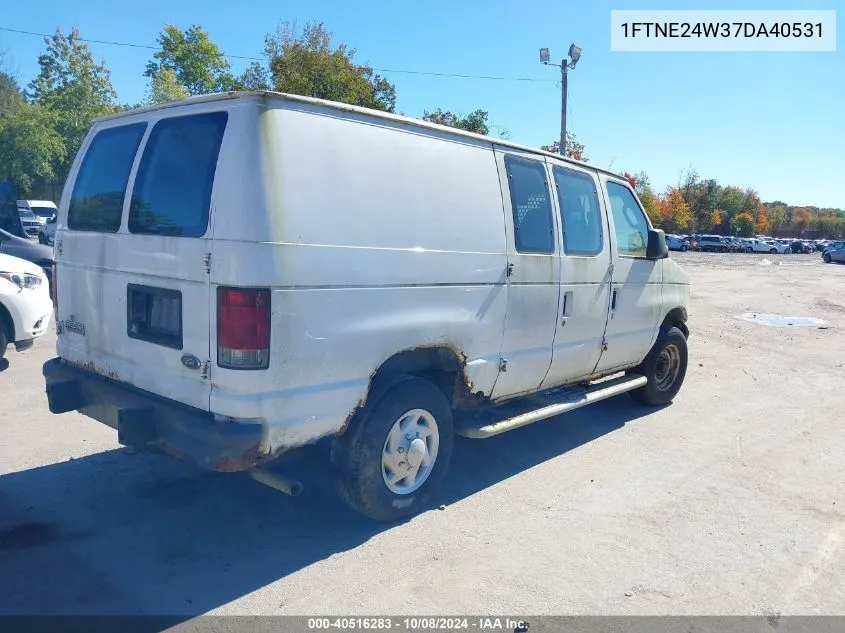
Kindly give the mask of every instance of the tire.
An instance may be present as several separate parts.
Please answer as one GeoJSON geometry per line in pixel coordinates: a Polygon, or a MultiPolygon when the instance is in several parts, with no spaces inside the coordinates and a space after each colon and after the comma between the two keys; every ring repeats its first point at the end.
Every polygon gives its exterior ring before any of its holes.
{"type": "Polygon", "coordinates": [[[683,245],[680,247],[680,251],[682,252],[686,252],[688,249],[689,248],[685,245],[683,245]]]}
{"type": "Polygon", "coordinates": [[[745,250],[746,253],[751,253],[753,252],[753,248],[751,247],[746,247],[745,250]]]}
{"type": "Polygon", "coordinates": [[[824,255],[823,253],[823,261],[826,263],[831,263],[832,261],[831,257],[829,253],[825,253],[824,255]]]}
{"type": "Polygon", "coordinates": [[[684,381],[688,360],[687,339],[678,327],[672,327],[667,330],[662,329],[654,345],[642,363],[631,372],[644,375],[648,380],[646,385],[630,392],[631,396],[637,403],[648,406],[659,406],[669,403],[676,396],[684,381]],[[664,374],[666,361],[670,364],[668,373],[664,374]]]}
{"type": "Polygon", "coordinates": [[[441,482],[447,472],[454,441],[452,412],[448,400],[434,384],[413,376],[396,376],[384,387],[374,389],[365,408],[358,413],[345,434],[337,438],[332,448],[332,458],[338,478],[338,489],[343,500],[354,509],[375,520],[391,522],[416,514],[424,509],[431,495],[441,482]],[[419,442],[419,431],[416,439],[395,431],[396,425],[413,423],[413,416],[418,416],[419,423],[430,429],[433,423],[436,432],[419,442]],[[434,459],[427,473],[419,473],[419,469],[425,469],[425,464],[418,461],[417,480],[404,478],[389,484],[388,479],[398,476],[408,468],[413,453],[415,460],[430,457],[434,451],[434,459]],[[384,465],[393,460],[407,460],[397,462],[406,466],[401,470],[384,465]],[[389,439],[402,438],[396,445],[396,452],[389,451],[389,439]]]}
{"type": "Polygon", "coordinates": [[[0,313],[0,361],[4,358],[8,345],[10,341],[10,335],[7,330],[7,326],[3,317],[0,313]]]}
{"type": "Polygon", "coordinates": [[[776,254],[778,253],[777,249],[772,248],[772,249],[769,250],[770,255],[771,254],[776,254]]]}

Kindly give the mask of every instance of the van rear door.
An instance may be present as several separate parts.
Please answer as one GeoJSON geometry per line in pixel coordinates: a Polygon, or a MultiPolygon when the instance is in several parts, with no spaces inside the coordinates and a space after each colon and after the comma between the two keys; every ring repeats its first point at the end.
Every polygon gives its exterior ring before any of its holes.
{"type": "Polygon", "coordinates": [[[61,358],[118,381],[207,411],[211,386],[208,377],[211,293],[207,271],[215,173],[228,115],[217,103],[189,108],[167,108],[142,115],[107,121],[94,128],[62,200],[56,244],[59,336],[58,351],[61,358]]]}

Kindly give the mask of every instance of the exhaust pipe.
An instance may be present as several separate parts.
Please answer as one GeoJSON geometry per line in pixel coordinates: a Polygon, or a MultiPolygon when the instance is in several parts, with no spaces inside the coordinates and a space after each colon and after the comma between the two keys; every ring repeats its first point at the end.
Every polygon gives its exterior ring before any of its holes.
{"type": "Polygon", "coordinates": [[[256,468],[248,471],[251,478],[256,481],[293,497],[299,496],[303,490],[303,486],[301,482],[287,478],[275,472],[260,468],[256,468]]]}

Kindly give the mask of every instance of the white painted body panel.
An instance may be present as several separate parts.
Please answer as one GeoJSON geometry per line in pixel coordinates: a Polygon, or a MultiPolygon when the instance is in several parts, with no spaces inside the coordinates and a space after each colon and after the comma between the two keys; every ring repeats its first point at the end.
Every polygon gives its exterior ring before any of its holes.
{"type": "MultiPolygon", "coordinates": [[[[586,262],[562,254],[559,217],[555,217],[555,254],[539,256],[518,254],[513,247],[513,222],[506,178],[501,178],[503,153],[531,153],[481,137],[369,111],[304,98],[253,94],[196,99],[101,121],[92,129],[224,109],[230,112],[215,175],[208,232],[201,238],[131,235],[127,228],[129,193],[124,202],[122,226],[117,234],[71,232],[66,225],[70,193],[80,159],[75,162],[60,207],[57,236],[58,321],[70,318],[86,323],[86,337],[67,331],[59,336],[59,356],[156,394],[234,420],[260,421],[266,429],[262,450],[271,451],[301,445],[341,430],[352,412],[365,399],[373,373],[394,354],[421,347],[451,348],[463,361],[472,392],[498,400],[638,363],[652,344],[661,318],[673,307],[661,304],[661,262],[624,263],[611,282],[627,293],[609,330],[611,357],[600,352],[610,295],[611,230],[604,233],[602,255],[586,262]],[[269,369],[256,371],[237,371],[217,367],[216,287],[265,287],[271,290],[272,329],[269,369]],[[183,351],[129,338],[126,333],[126,283],[141,283],[183,292],[183,351]],[[209,362],[207,376],[181,365],[183,352],[209,362]],[[562,329],[562,292],[574,293],[574,311],[562,329]],[[508,358],[508,371],[499,372],[500,357],[508,358]],[[508,263],[514,263],[514,275],[507,277],[508,263]]],[[[149,129],[136,156],[129,182],[130,193],[149,129]]],[[[540,151],[531,157],[548,166],[556,160],[540,151]]]]}
{"type": "MultiPolygon", "coordinates": [[[[604,226],[601,237],[602,251],[594,256],[570,255],[561,250],[560,287],[561,302],[554,339],[552,363],[541,388],[549,388],[589,376],[593,373],[602,353],[602,343],[607,323],[611,289],[611,244],[606,222],[602,222],[604,226]]],[[[597,176],[589,171],[566,163],[549,159],[549,163],[593,177],[600,208],[604,214],[604,204],[597,176]]],[[[561,219],[560,211],[561,199],[555,187],[555,206],[557,218],[561,219]]]]}
{"type": "MultiPolygon", "coordinates": [[[[605,334],[607,349],[603,352],[595,373],[604,373],[617,368],[635,365],[644,359],[657,337],[662,319],[669,310],[664,308],[662,294],[662,282],[663,260],[650,260],[643,258],[620,255],[616,246],[613,225],[614,220],[606,190],[603,185],[605,215],[608,223],[612,246],[611,253],[613,266],[612,281],[612,290],[616,292],[615,308],[610,311],[605,334]]],[[[603,184],[609,180],[607,176],[601,174],[600,179],[603,184]]],[[[626,187],[624,180],[611,179],[626,187]]]]}

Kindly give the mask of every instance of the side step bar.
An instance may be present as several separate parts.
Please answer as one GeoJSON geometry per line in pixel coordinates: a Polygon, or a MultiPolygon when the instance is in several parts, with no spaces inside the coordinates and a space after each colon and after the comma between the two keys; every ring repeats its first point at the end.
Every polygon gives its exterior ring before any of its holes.
{"type": "Polygon", "coordinates": [[[559,393],[554,403],[546,406],[504,419],[487,423],[480,426],[469,426],[456,429],[456,433],[464,437],[475,439],[485,439],[585,406],[632,390],[644,386],[647,382],[647,378],[641,375],[631,374],[608,380],[581,388],[566,389],[559,393]]]}

